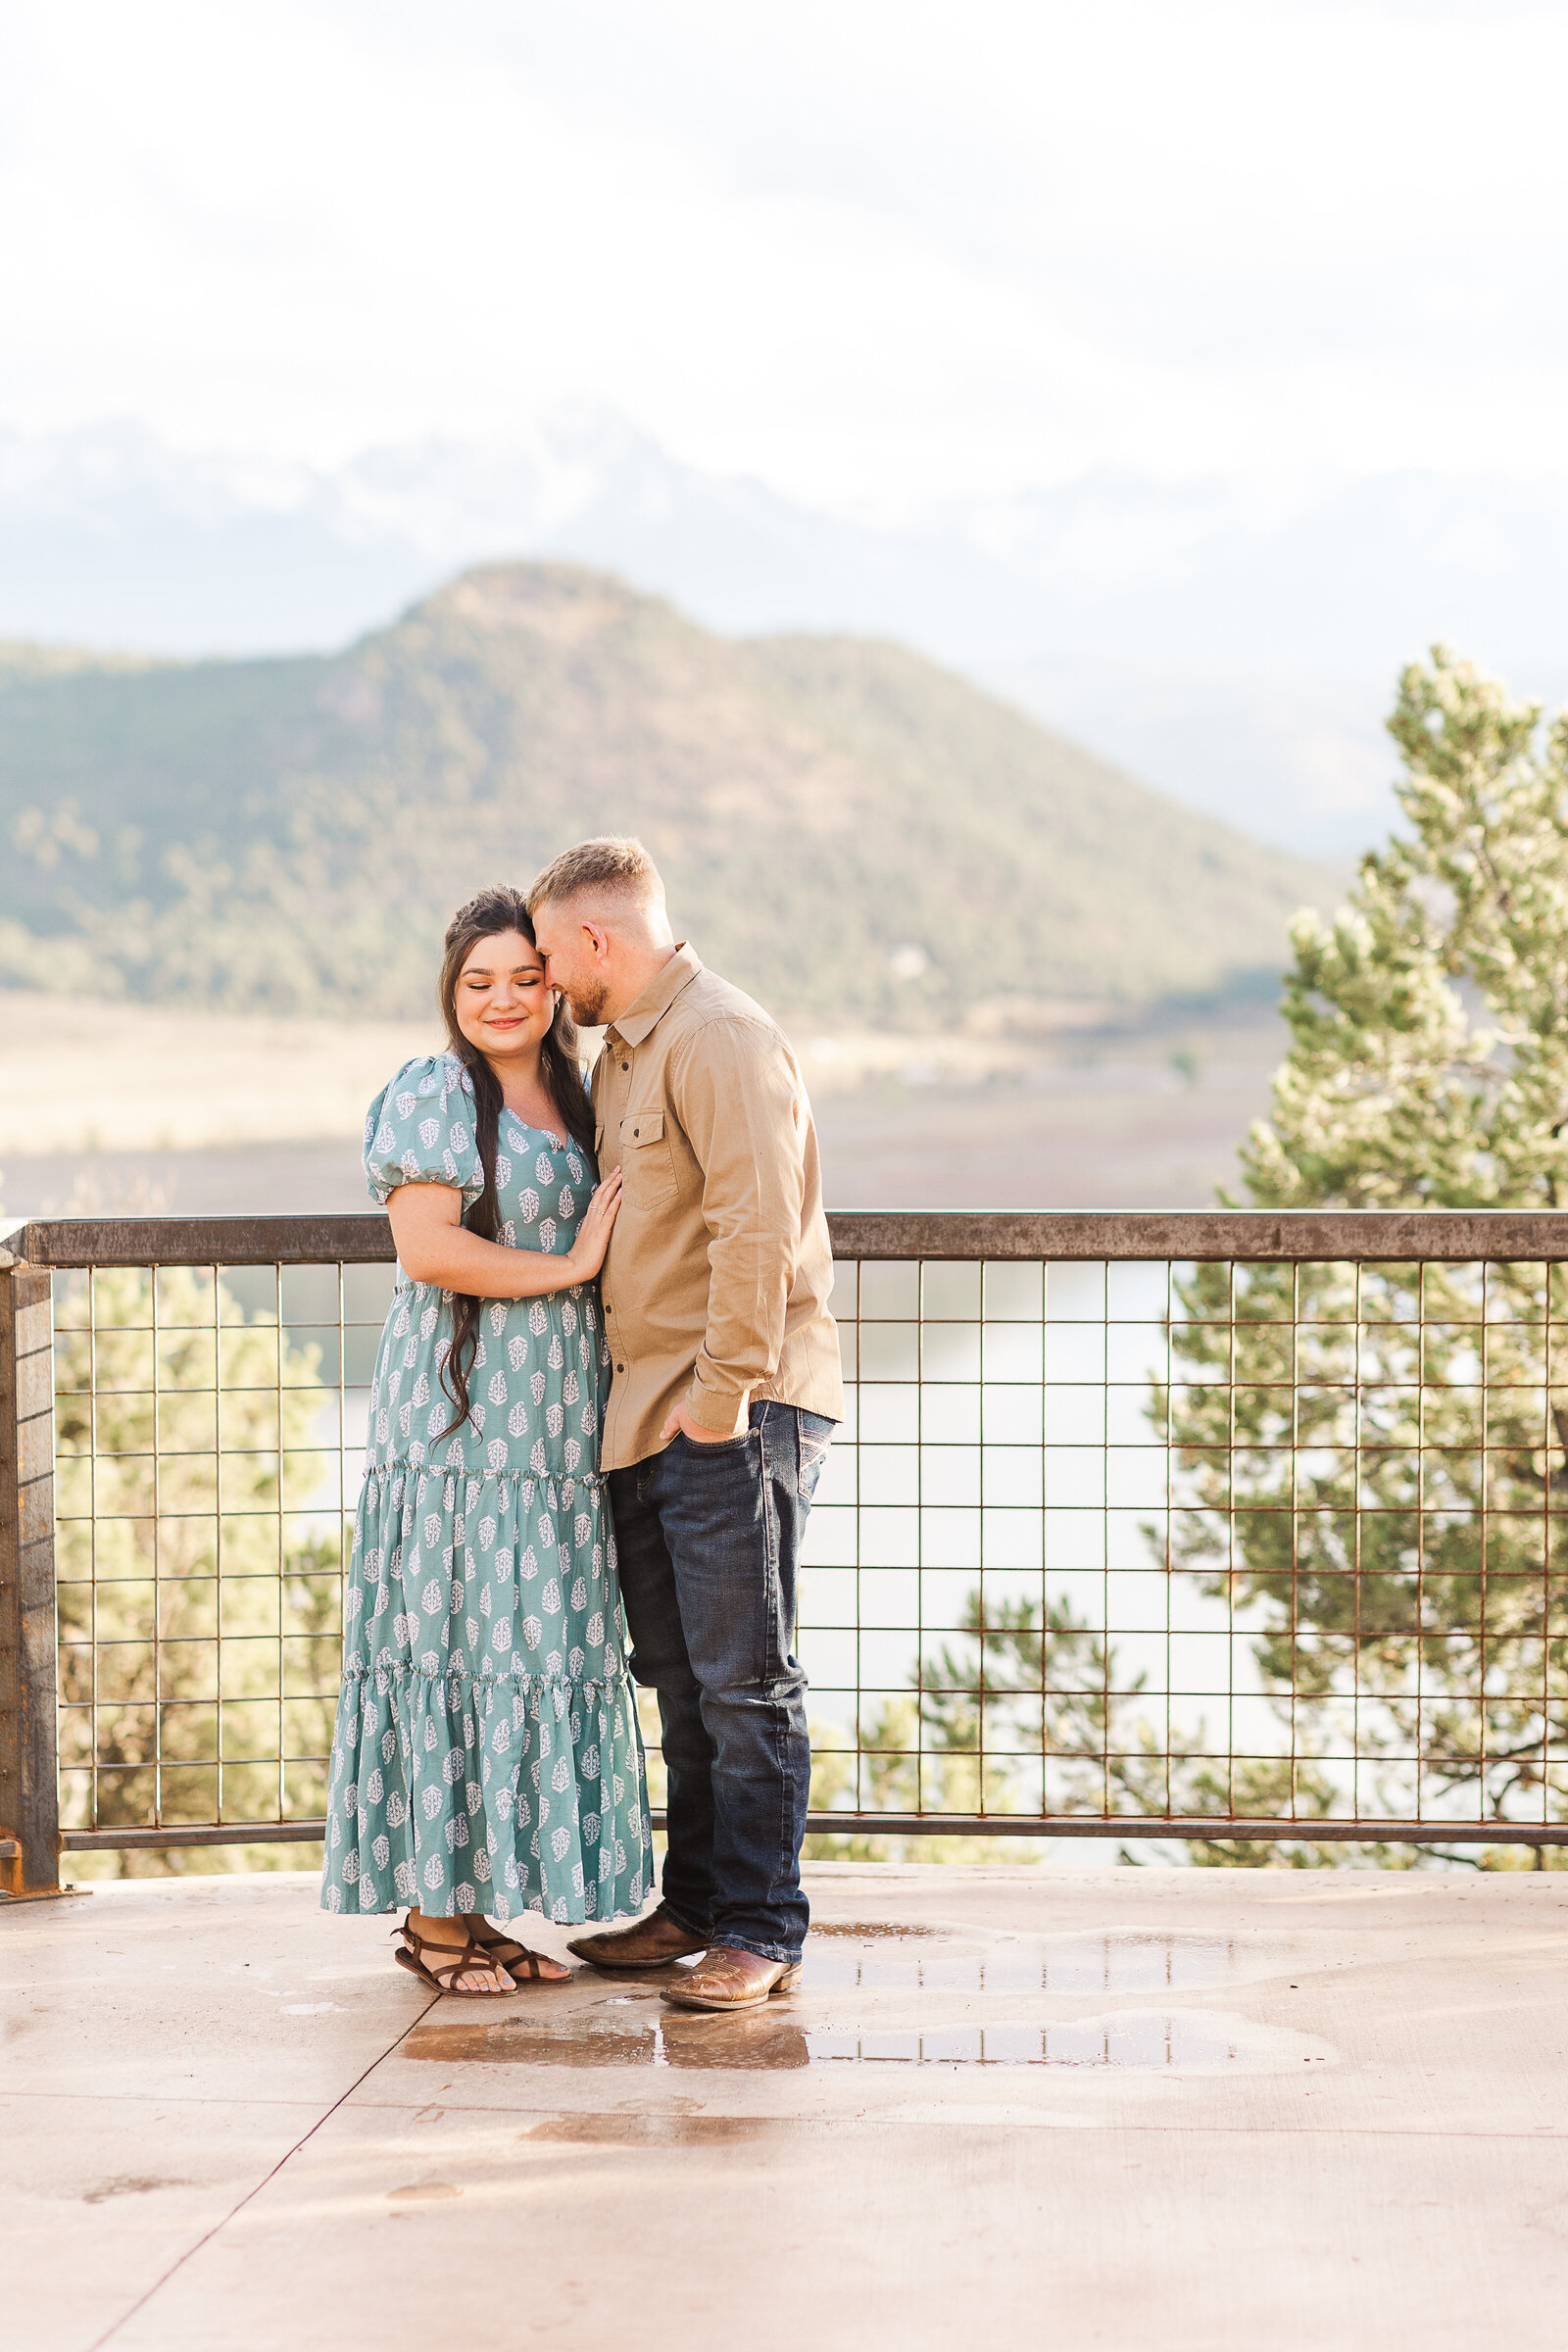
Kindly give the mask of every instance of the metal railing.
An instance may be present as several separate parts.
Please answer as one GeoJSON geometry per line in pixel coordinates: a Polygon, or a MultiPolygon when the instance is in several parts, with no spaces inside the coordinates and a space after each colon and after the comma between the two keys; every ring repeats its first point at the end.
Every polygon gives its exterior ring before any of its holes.
{"type": "MultiPolygon", "coordinates": [[[[817,1836],[1078,1836],[1233,1842],[1568,1843],[1568,1220],[1540,1214],[1223,1212],[1184,1215],[839,1215],[832,1220],[849,1407],[811,1514],[799,1644],[811,1684],[817,1836]]],[[[366,1396],[394,1271],[387,1220],[364,1216],[34,1220],[0,1232],[0,1867],[13,1893],[56,1885],[61,1851],[319,1837],[366,1396]]]]}

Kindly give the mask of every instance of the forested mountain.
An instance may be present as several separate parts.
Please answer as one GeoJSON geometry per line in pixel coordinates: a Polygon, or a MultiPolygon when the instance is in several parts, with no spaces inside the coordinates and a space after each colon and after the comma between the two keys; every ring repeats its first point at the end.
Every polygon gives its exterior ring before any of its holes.
{"type": "Polygon", "coordinates": [[[1107,1000],[1132,1007],[1169,994],[1247,988],[1281,965],[1289,912],[1334,889],[1326,874],[1180,808],[935,664],[889,643],[838,637],[721,638],[611,577],[571,565],[514,564],[471,571],[336,657],[141,665],[21,646],[0,650],[0,976],[11,982],[261,1008],[400,1010],[424,1005],[445,915],[484,880],[526,880],[551,855],[587,832],[637,831],[665,870],[674,921],[710,961],[788,1013],[946,1025],[977,999],[1107,1000]]]}

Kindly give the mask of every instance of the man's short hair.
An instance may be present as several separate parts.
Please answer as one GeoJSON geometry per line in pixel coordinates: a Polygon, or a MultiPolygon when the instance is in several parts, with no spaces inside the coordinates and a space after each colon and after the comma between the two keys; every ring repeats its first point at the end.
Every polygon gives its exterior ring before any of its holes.
{"type": "Polygon", "coordinates": [[[642,844],[633,837],[607,836],[586,840],[565,851],[543,869],[530,887],[526,901],[530,915],[549,901],[564,902],[590,894],[597,899],[633,899],[643,905],[662,905],[665,894],[656,863],[642,844]]]}

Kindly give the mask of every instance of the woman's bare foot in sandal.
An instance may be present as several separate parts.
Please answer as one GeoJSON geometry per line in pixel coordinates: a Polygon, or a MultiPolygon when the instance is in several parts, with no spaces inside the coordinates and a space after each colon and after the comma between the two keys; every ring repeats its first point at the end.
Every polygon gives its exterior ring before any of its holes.
{"type": "Polygon", "coordinates": [[[473,1937],[509,1973],[516,1984],[532,1981],[547,1983],[570,1982],[574,1972],[547,1956],[530,1950],[486,1918],[480,1917],[473,1921],[473,1937]]]}
{"type": "Polygon", "coordinates": [[[516,1992],[517,1984],[501,1958],[488,1956],[492,1936],[474,1933],[488,1924],[471,1918],[435,1918],[412,1909],[399,1930],[406,1949],[394,1957],[439,1990],[470,1994],[500,1996],[516,1992]],[[454,1964],[466,1955],[466,1965],[454,1968],[454,1964]]]}

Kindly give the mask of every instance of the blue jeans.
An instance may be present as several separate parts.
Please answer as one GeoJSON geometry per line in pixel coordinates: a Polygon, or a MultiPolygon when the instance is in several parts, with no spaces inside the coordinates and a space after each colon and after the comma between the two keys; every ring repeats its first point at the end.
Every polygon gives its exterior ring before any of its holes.
{"type": "Polygon", "coordinates": [[[795,1406],[761,1400],[751,1405],[749,1430],[731,1441],[701,1445],[679,1434],[662,1452],[610,1475],[620,1580],[632,1648],[630,1673],[658,1693],[668,1787],[663,1899],[672,1917],[694,1935],[781,1963],[799,1959],[809,1919],[798,1867],[808,1809],[810,1764],[803,1671],[793,1652],[800,1554],[809,1507],[834,1424],[795,1406]]]}

